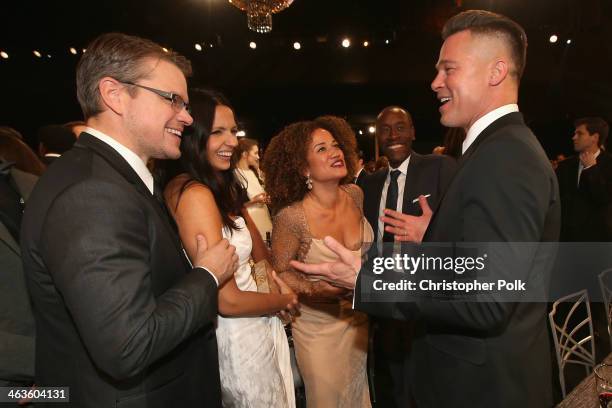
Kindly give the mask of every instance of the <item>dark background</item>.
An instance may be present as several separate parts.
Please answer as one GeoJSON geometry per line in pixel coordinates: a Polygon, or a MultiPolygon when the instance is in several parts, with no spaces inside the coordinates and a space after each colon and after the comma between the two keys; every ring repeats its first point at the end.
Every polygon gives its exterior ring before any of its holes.
{"type": "Polygon", "coordinates": [[[425,154],[441,142],[445,130],[439,123],[438,104],[430,87],[441,41],[439,32],[446,19],[463,9],[482,8],[508,15],[525,27],[529,40],[527,67],[521,88],[519,106],[550,156],[571,152],[572,120],[578,116],[597,115],[612,121],[612,0],[295,0],[292,6],[273,17],[273,32],[259,35],[247,29],[246,15],[224,0],[136,0],[74,1],[3,1],[0,7],[0,49],[10,54],[8,59],[0,59],[0,124],[15,127],[32,145],[36,129],[41,125],[81,119],[81,112],[76,101],[74,80],[76,63],[87,43],[102,32],[117,31],[148,37],[166,47],[180,51],[193,61],[194,73],[189,85],[214,87],[226,93],[235,106],[238,118],[249,136],[265,142],[290,122],[323,114],[334,114],[346,117],[355,129],[365,131],[358,141],[369,157],[373,153],[372,140],[366,130],[382,107],[393,104],[404,106],[413,114],[417,137],[414,149],[425,154]],[[351,37],[352,47],[343,49],[339,42],[345,36],[351,37]],[[554,32],[560,40],[552,45],[548,39],[554,32]],[[303,49],[295,51],[291,45],[300,40],[303,49]],[[249,41],[257,41],[257,50],[248,48],[249,41]],[[201,53],[193,47],[196,42],[204,45],[201,53]],[[78,55],[69,54],[69,47],[78,48],[78,55]],[[36,59],[32,50],[39,50],[44,56],[36,59]],[[371,42],[368,48],[361,46],[364,40],[371,42]]]}

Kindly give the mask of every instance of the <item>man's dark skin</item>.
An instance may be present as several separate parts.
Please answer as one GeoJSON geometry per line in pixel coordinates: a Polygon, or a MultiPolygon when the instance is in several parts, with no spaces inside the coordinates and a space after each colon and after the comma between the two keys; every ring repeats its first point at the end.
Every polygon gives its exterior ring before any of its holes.
{"type": "Polygon", "coordinates": [[[412,143],[415,138],[415,133],[413,123],[410,114],[400,107],[391,106],[384,109],[378,116],[376,122],[376,136],[383,155],[387,157],[392,168],[397,168],[412,153],[412,143]]]}

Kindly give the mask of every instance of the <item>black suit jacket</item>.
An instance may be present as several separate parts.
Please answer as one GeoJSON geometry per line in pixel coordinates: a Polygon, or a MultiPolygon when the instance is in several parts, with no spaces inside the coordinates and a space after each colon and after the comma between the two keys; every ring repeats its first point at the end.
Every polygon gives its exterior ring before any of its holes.
{"type": "MultiPolygon", "coordinates": [[[[35,326],[23,271],[20,247],[6,225],[0,221],[0,356],[0,386],[6,386],[10,384],[32,384],[34,376],[34,348],[35,326]]],[[[21,197],[27,200],[38,178],[34,175],[10,168],[10,176],[21,197]]]]}
{"type": "MultiPolygon", "coordinates": [[[[451,180],[456,169],[456,161],[449,156],[435,155],[422,155],[412,152],[407,171],[403,195],[402,212],[411,215],[422,215],[420,204],[411,202],[420,195],[432,194],[427,200],[431,208],[435,211],[443,194],[451,180]]],[[[383,188],[389,169],[382,169],[363,178],[359,185],[364,190],[364,214],[375,232],[375,242],[378,238],[378,220],[381,215],[379,209],[383,188]]]]}
{"type": "Polygon", "coordinates": [[[33,303],[37,329],[36,352],[36,383],[40,386],[70,386],[70,406],[87,407],[131,407],[220,406],[220,390],[216,342],[213,325],[217,312],[217,286],[209,272],[188,267],[177,235],[164,209],[125,160],[108,145],[88,134],[83,134],[75,146],[56,161],[41,178],[25,211],[22,227],[22,246],[24,266],[33,303]]]}
{"type": "Polygon", "coordinates": [[[594,242],[607,242],[612,241],[612,155],[602,150],[597,158],[597,164],[582,171],[579,185],[577,181],[579,161],[578,157],[572,157],[560,162],[557,170],[562,206],[562,221],[561,240],[569,242],[585,241],[594,242]]]}
{"type": "Polygon", "coordinates": [[[363,167],[362,167],[355,178],[354,183],[358,185],[360,185],[367,176],[368,174],[363,167]]]}
{"type": "MultiPolygon", "coordinates": [[[[397,303],[386,311],[397,318],[418,320],[410,360],[412,391],[419,407],[442,407],[450,403],[458,407],[546,407],[552,405],[551,366],[545,303],[519,303],[499,301],[484,302],[442,301],[426,296],[410,303],[397,303]]],[[[525,125],[521,113],[512,113],[499,118],[484,130],[461,158],[456,174],[429,225],[423,242],[455,243],[468,242],[536,242],[534,251],[519,252],[519,263],[525,267],[505,271],[512,277],[527,282],[546,281],[556,257],[546,245],[537,243],[558,240],[560,225],[560,206],[557,180],[545,154],[536,138],[525,125]]],[[[371,285],[371,276],[362,269],[359,285],[371,285]]],[[[364,310],[380,308],[380,303],[356,305],[364,310]]]]}

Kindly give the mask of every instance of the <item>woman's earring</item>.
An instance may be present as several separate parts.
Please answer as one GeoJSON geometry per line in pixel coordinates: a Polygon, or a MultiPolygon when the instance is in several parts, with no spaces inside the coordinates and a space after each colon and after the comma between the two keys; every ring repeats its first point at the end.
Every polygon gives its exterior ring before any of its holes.
{"type": "Polygon", "coordinates": [[[312,190],[313,186],[312,183],[312,179],[311,179],[309,174],[306,176],[306,180],[305,184],[306,184],[308,190],[312,190]]]}

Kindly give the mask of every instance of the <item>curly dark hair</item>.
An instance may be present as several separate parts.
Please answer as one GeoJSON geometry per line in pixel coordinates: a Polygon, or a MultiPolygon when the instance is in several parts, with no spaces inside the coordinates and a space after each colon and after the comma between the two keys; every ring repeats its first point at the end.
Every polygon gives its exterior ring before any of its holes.
{"type": "Polygon", "coordinates": [[[344,119],[333,116],[322,116],[310,121],[303,121],[292,124],[283,129],[280,133],[273,137],[267,148],[262,165],[262,169],[266,178],[266,191],[270,197],[272,213],[276,214],[279,210],[297,201],[302,200],[308,191],[304,174],[308,166],[306,158],[308,147],[312,140],[312,133],[317,129],[323,129],[330,132],[339,145],[343,153],[347,169],[347,175],[339,184],[346,184],[352,182],[357,168],[356,140],[354,132],[350,126],[344,119]]]}

